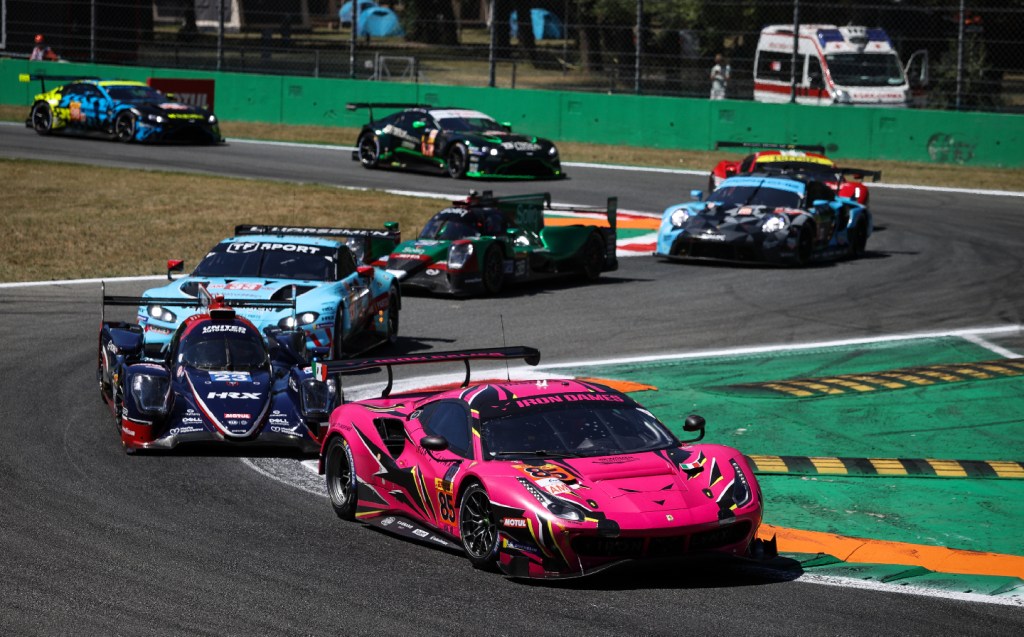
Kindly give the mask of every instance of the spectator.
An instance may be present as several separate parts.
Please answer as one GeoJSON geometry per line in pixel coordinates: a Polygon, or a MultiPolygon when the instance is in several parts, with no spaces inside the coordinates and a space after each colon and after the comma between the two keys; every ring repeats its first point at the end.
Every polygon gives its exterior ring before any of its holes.
{"type": "Polygon", "coordinates": [[[710,77],[712,84],[710,94],[710,99],[715,100],[720,100],[725,99],[726,95],[727,85],[731,72],[729,64],[723,64],[723,58],[721,54],[716,54],[714,59],[715,63],[710,72],[710,77]]]}
{"type": "Polygon", "coordinates": [[[45,43],[45,37],[41,34],[37,34],[34,39],[35,45],[30,56],[29,60],[41,60],[54,61],[59,59],[56,53],[45,43]]]}

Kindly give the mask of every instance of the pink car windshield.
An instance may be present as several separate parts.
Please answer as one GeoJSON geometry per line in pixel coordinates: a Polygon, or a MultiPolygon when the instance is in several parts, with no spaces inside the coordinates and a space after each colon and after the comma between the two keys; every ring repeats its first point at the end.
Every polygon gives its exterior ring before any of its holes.
{"type": "Polygon", "coordinates": [[[600,407],[588,405],[556,409],[535,409],[525,413],[490,420],[484,423],[481,438],[486,458],[594,456],[600,456],[656,450],[679,444],[678,440],[650,413],[635,407],[600,407]]]}

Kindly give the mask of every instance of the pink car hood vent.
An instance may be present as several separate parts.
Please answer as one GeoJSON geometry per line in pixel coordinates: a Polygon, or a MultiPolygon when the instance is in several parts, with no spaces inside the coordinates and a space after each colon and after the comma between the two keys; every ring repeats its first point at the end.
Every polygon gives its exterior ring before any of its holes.
{"type": "Polygon", "coordinates": [[[583,482],[593,489],[598,490],[619,503],[616,508],[621,507],[638,512],[659,512],[690,508],[706,504],[708,499],[698,490],[693,492],[688,488],[686,476],[682,476],[663,459],[652,453],[643,453],[572,461],[572,466],[580,470],[584,477],[583,482]]]}
{"type": "Polygon", "coordinates": [[[677,472],[663,459],[652,453],[618,455],[590,459],[574,459],[570,462],[589,482],[618,481],[628,482],[627,488],[642,490],[657,490],[670,483],[677,472]]]}

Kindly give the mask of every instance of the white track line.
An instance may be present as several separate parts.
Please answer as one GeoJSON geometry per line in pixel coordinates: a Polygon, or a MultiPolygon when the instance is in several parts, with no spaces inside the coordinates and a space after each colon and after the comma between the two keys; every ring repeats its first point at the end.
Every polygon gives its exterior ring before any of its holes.
{"type": "MultiPolygon", "coordinates": [[[[871,183],[871,188],[891,189],[993,196],[1024,197],[1024,191],[1014,191],[928,186],[905,184],[871,183]]],[[[673,174],[695,176],[702,176],[710,174],[708,170],[679,169],[585,162],[563,162],[562,166],[631,172],[642,172],[656,174],[673,174]]],[[[313,148],[351,152],[355,147],[347,146],[334,146],[330,145],[239,139],[229,139],[233,143],[261,144],[285,147],[300,148],[313,148]]]]}
{"type": "MultiPolygon", "coordinates": [[[[1020,325],[968,328],[955,330],[896,334],[883,336],[806,343],[740,347],[725,349],[674,353],[659,355],[623,357],[580,361],[560,362],[529,367],[518,365],[508,375],[515,376],[516,380],[550,380],[565,377],[550,371],[555,370],[602,367],[638,363],[714,358],[816,349],[940,338],[963,338],[1010,358],[1020,357],[1014,353],[982,339],[980,335],[999,335],[1024,334],[1024,326],[1020,325]],[[994,347],[1004,351],[999,352],[994,347]]],[[[395,379],[392,390],[393,394],[429,387],[433,387],[460,382],[464,379],[465,371],[423,375],[416,375],[410,379],[395,379]]],[[[378,396],[384,384],[384,380],[343,387],[347,400],[359,400],[378,396]]],[[[490,377],[506,375],[504,368],[491,367],[479,373],[490,377]]]]}
{"type": "MultiPolygon", "coordinates": [[[[710,174],[705,170],[679,169],[582,162],[563,162],[563,166],[607,170],[700,176],[710,174]]],[[[994,196],[1024,197],[1024,192],[995,190],[937,187],[905,184],[871,183],[872,188],[913,190],[930,192],[953,193],[994,196]]],[[[311,148],[343,152],[350,152],[356,148],[349,146],[247,139],[229,138],[225,140],[230,143],[263,145],[296,148],[311,148]]],[[[0,122],[0,125],[11,126],[23,126],[23,124],[12,122],[0,122]]],[[[367,187],[359,190],[372,190],[367,187]]]]}
{"type": "Polygon", "coordinates": [[[966,602],[991,604],[1007,606],[1024,607],[1024,596],[1015,594],[1008,596],[992,596],[982,594],[940,590],[909,585],[900,585],[846,577],[823,575],[811,573],[800,573],[796,578],[788,577],[785,571],[774,571],[765,567],[754,566],[747,569],[763,575],[781,580],[858,589],[880,592],[914,595],[925,597],[947,599],[966,602]]]}
{"type": "Polygon", "coordinates": [[[1024,358],[1023,356],[1008,349],[995,344],[975,334],[962,335],[964,339],[976,344],[1001,356],[1011,359],[1024,358]]]}
{"type": "Polygon", "coordinates": [[[149,275],[145,276],[119,277],[82,279],[22,282],[0,283],[0,289],[7,288],[34,287],[56,285],[94,284],[101,283],[159,280],[166,279],[166,275],[149,275]]]}
{"type": "MultiPolygon", "coordinates": [[[[721,357],[823,348],[829,348],[910,340],[952,337],[968,338],[968,336],[988,335],[1019,334],[1024,333],[1024,326],[1019,325],[970,328],[944,331],[907,333],[880,336],[805,343],[741,347],[726,349],[675,353],[669,354],[589,360],[569,363],[556,363],[537,366],[537,369],[556,369],[572,367],[589,367],[636,363],[721,357]]],[[[1013,357],[1013,353],[1006,350],[1013,357]]]]}
{"type": "MultiPolygon", "coordinates": [[[[256,464],[255,460],[248,458],[242,458],[241,461],[246,466],[267,478],[284,485],[299,489],[307,493],[327,499],[329,497],[325,487],[315,488],[305,485],[298,481],[291,481],[285,478],[265,470],[256,464]]],[[[305,464],[310,461],[299,461],[299,466],[292,470],[291,463],[297,461],[287,460],[285,466],[289,469],[285,472],[296,476],[300,471],[304,473],[309,472],[316,476],[318,469],[316,463],[311,467],[305,464]]],[[[274,463],[281,467],[281,462],[274,463]]],[[[275,459],[280,461],[283,459],[275,459]]]]}

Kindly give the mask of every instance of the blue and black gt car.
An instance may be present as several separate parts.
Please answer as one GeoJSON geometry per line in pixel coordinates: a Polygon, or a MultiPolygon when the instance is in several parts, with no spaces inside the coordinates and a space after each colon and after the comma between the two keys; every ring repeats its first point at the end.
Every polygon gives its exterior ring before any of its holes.
{"type": "Polygon", "coordinates": [[[695,201],[671,206],[664,211],[659,230],[655,255],[674,260],[712,260],[807,265],[813,261],[848,257],[855,258],[864,255],[867,240],[873,229],[872,217],[867,207],[853,199],[840,197],[825,183],[810,175],[774,174],[758,174],[728,178],[703,201],[700,189],[690,192],[695,201]]]}
{"type": "MultiPolygon", "coordinates": [[[[367,264],[382,254],[387,254],[401,239],[396,223],[381,230],[340,228],[260,226],[237,226],[234,237],[223,240],[211,249],[189,276],[173,280],[164,286],[147,290],[142,297],[155,299],[138,307],[138,323],[144,331],[147,351],[159,350],[169,342],[175,330],[185,317],[180,309],[162,304],[159,299],[197,300],[201,287],[226,299],[283,301],[295,299],[296,313],[283,309],[239,308],[238,313],[253,323],[261,331],[267,328],[302,329],[309,347],[326,348],[332,358],[359,353],[373,346],[397,340],[401,299],[398,282],[392,274],[367,264]]],[[[168,264],[168,276],[184,267],[181,260],[170,260],[168,264]]]]}
{"type": "Polygon", "coordinates": [[[48,75],[22,75],[21,80],[25,82],[33,80],[71,80],[66,84],[36,95],[25,125],[41,135],[61,133],[96,134],[123,142],[179,142],[218,143],[223,141],[216,116],[210,111],[177,101],[142,82],[118,80],[79,79],[48,75]]]}

